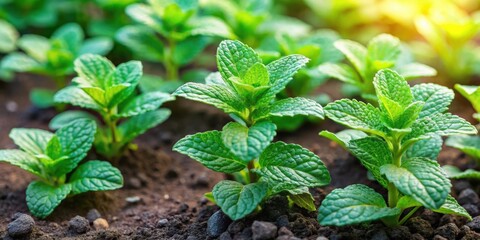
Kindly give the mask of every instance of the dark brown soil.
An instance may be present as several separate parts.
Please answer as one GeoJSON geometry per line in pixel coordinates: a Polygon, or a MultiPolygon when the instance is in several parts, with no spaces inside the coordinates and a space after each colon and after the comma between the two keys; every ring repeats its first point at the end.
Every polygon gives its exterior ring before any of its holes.
{"type": "MultiPolygon", "coordinates": [[[[205,105],[184,100],[180,100],[165,106],[172,109],[173,115],[165,123],[143,135],[136,140],[140,150],[133,152],[127,152],[123,158],[119,160],[118,166],[124,175],[125,187],[119,190],[100,193],[88,193],[68,199],[61,204],[50,217],[44,220],[36,219],[36,226],[31,239],[178,239],[211,239],[207,234],[207,220],[218,208],[208,203],[202,195],[211,190],[215,183],[225,178],[223,174],[216,173],[205,168],[185,156],[172,151],[172,145],[187,134],[221,128],[230,119],[222,113],[205,105]],[[108,222],[110,226],[107,230],[91,231],[82,235],[73,235],[68,229],[68,220],[77,215],[84,216],[93,208],[97,209],[108,222]],[[132,203],[127,202],[133,197],[139,197],[139,201],[132,203]],[[160,219],[166,219],[168,223],[158,224],[160,219]]],[[[316,239],[321,235],[331,239],[369,239],[376,236],[380,239],[430,239],[433,235],[413,236],[414,228],[387,229],[378,224],[339,228],[322,227],[317,224],[315,211],[310,213],[296,208],[289,210],[282,197],[271,200],[265,210],[237,223],[244,227],[224,234],[221,239],[251,239],[251,225],[254,220],[273,222],[280,226],[279,217],[287,221],[286,227],[293,234],[279,239],[294,239],[293,235],[299,238],[316,239]]],[[[323,130],[338,131],[343,128],[329,121],[324,121],[318,124],[307,124],[294,133],[280,133],[276,140],[300,144],[316,153],[326,164],[332,176],[332,184],[324,188],[312,189],[318,206],[325,195],[334,188],[343,187],[355,183],[364,183],[384,193],[379,185],[368,180],[366,171],[356,160],[340,147],[326,139],[319,137],[317,133],[323,130]]],[[[30,87],[49,86],[48,81],[41,80],[34,82],[29,75],[19,75],[17,80],[8,84],[0,83],[0,149],[16,147],[7,135],[11,128],[22,127],[47,129],[48,122],[56,114],[53,109],[42,110],[32,109],[27,97],[30,87]]],[[[20,169],[6,164],[0,164],[0,236],[5,236],[7,225],[16,212],[29,213],[25,201],[25,190],[28,184],[34,177],[20,169]]],[[[445,148],[438,160],[443,164],[452,164],[464,168],[472,166],[470,160],[455,149],[445,148]]],[[[427,211],[420,217],[428,220],[431,228],[435,230],[453,221],[460,228],[465,224],[465,220],[433,214],[427,211]]],[[[454,111],[464,117],[471,119],[472,109],[460,107],[466,104],[456,99],[454,111]]],[[[461,228],[453,239],[461,239],[466,236],[480,236],[461,228]]],[[[322,89],[337,89],[335,82],[322,89]]],[[[463,188],[458,187],[452,195],[457,196],[463,188]]],[[[95,159],[95,154],[91,153],[88,159],[95,159]]]]}

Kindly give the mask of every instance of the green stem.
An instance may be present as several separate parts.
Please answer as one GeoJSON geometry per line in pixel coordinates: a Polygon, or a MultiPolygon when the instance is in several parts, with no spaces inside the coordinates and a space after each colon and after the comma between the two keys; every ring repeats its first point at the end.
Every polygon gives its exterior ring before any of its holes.
{"type": "Polygon", "coordinates": [[[247,168],[248,168],[249,182],[249,183],[253,183],[257,181],[257,177],[255,173],[251,170],[255,169],[254,162],[254,160],[253,160],[249,162],[247,168]]]}
{"type": "Polygon", "coordinates": [[[421,206],[418,206],[414,208],[406,215],[400,220],[399,224],[402,225],[417,211],[420,207],[421,206]]]}
{"type": "Polygon", "coordinates": [[[113,120],[112,115],[113,115],[113,111],[111,110],[109,110],[105,116],[105,122],[109,129],[110,129],[112,140],[112,150],[114,145],[117,143],[118,139],[116,132],[116,120],[113,120]]]}
{"type": "Polygon", "coordinates": [[[174,59],[174,54],[176,47],[176,42],[173,38],[168,38],[168,49],[166,49],[165,53],[164,58],[166,73],[167,80],[178,80],[179,78],[179,73],[178,75],[179,68],[174,59]]]}

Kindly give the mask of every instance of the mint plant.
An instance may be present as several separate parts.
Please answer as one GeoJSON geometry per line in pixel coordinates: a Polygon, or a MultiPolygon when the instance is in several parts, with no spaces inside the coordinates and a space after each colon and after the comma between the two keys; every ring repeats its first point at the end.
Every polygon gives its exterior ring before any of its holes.
{"type": "MultiPolygon", "coordinates": [[[[199,4],[198,0],[185,1],[179,0],[168,1],[154,0],[149,0],[146,4],[140,3],[132,4],[126,8],[126,12],[133,20],[142,25],[132,25],[121,28],[116,35],[116,40],[127,47],[132,51],[136,58],[143,60],[162,63],[165,70],[165,74],[164,78],[156,78],[157,84],[142,84],[142,89],[148,91],[152,88],[155,90],[173,89],[164,80],[177,83],[173,90],[181,84],[179,75],[180,68],[192,62],[208,45],[211,41],[211,37],[228,38],[234,37],[226,24],[219,19],[211,16],[201,16],[199,13],[199,4]]],[[[151,76],[147,80],[156,79],[151,76]]]]}
{"type": "MultiPolygon", "coordinates": [[[[101,121],[97,121],[98,129],[95,139],[94,145],[97,152],[106,157],[110,158],[118,156],[126,147],[136,148],[131,143],[136,137],[166,120],[172,113],[167,109],[158,109],[165,102],[175,100],[172,95],[156,91],[137,95],[135,90],[142,75],[142,64],[138,61],[129,61],[116,67],[106,58],[99,55],[85,54],[74,61],[74,70],[79,75],[72,80],[73,85],[65,87],[55,94],[54,99],[56,103],[66,103],[95,111],[100,115],[106,127],[99,126],[101,121]]],[[[86,112],[72,111],[67,111],[55,117],[50,124],[51,128],[56,129],[76,118],[83,118],[96,119],[96,117],[86,112]]]]}
{"type": "Polygon", "coordinates": [[[26,191],[26,199],[29,210],[34,215],[40,218],[44,218],[51,214],[54,210],[65,198],[85,192],[94,191],[114,190],[123,186],[123,178],[119,170],[107,162],[96,160],[88,161],[80,164],[91,148],[96,130],[95,121],[84,119],[80,119],[62,127],[54,134],[44,130],[36,129],[14,128],[10,133],[10,137],[21,149],[0,150],[0,162],[5,162],[19,167],[35,175],[39,179],[30,183],[26,191]]]}
{"type": "Polygon", "coordinates": [[[419,63],[413,62],[407,51],[402,48],[400,40],[393,36],[386,34],[380,34],[369,42],[367,48],[358,43],[350,40],[339,40],[334,43],[335,48],[342,52],[351,64],[351,66],[343,63],[326,63],[318,67],[319,71],[331,77],[346,83],[350,88],[353,93],[347,95],[355,95],[360,94],[362,98],[375,102],[375,89],[372,80],[377,71],[387,68],[393,69],[406,79],[411,79],[421,77],[433,76],[436,75],[435,69],[419,63]]]}
{"type": "Polygon", "coordinates": [[[468,213],[449,195],[451,184],[445,172],[436,161],[442,145],[441,136],[477,133],[476,128],[462,118],[446,112],[454,96],[453,91],[445,87],[433,84],[420,84],[410,87],[405,79],[393,70],[383,69],[376,74],[373,82],[379,107],[354,100],[344,99],[328,104],[325,108],[326,116],[332,120],[353,129],[349,133],[335,134],[323,131],[321,135],[329,137],[348,149],[372,174],[376,181],[388,191],[388,201],[386,202],[381,195],[369,187],[359,184],[352,185],[345,188],[332,191],[324,200],[319,210],[318,221],[323,225],[332,225],[339,226],[371,221],[380,220],[390,227],[403,224],[422,206],[436,212],[461,215],[471,219],[468,213]]]}
{"type": "MultiPolygon", "coordinates": [[[[459,135],[457,136],[452,136],[447,139],[445,143],[448,146],[456,148],[460,150],[478,162],[480,159],[480,136],[459,135]]],[[[455,89],[463,95],[466,99],[470,101],[475,111],[474,118],[480,121],[480,86],[469,86],[456,84],[455,89]]],[[[467,178],[473,178],[480,179],[480,172],[472,169],[467,169],[466,171],[462,171],[454,166],[444,166],[444,168],[447,172],[450,178],[456,179],[467,178]]]]}
{"type": "Polygon", "coordinates": [[[324,114],[322,107],[315,101],[299,97],[276,100],[275,96],[284,89],[291,80],[293,75],[309,61],[302,55],[290,55],[264,65],[255,51],[239,41],[226,40],[221,42],[217,52],[217,61],[219,72],[211,74],[206,80],[206,84],[189,82],[183,85],[175,91],[174,95],[215,106],[231,116],[236,121],[226,124],[221,131],[214,130],[187,136],[176,143],[173,149],[192,158],[212,170],[233,175],[237,181],[226,180],[219,182],[208,195],[232,220],[241,219],[255,210],[263,201],[276,194],[286,194],[295,203],[310,210],[315,209],[312,197],[308,191],[308,187],[318,187],[330,183],[330,176],[324,164],[315,154],[298,145],[272,141],[276,133],[276,126],[269,119],[274,116],[288,116],[303,115],[323,118],[324,114]]]}
{"type": "MultiPolygon", "coordinates": [[[[19,33],[17,31],[14,26],[7,22],[2,20],[0,20],[0,56],[4,54],[7,54],[16,50],[16,46],[18,38],[19,33]]],[[[7,69],[3,68],[0,60],[0,80],[7,81],[11,81],[13,77],[13,73],[7,69]]]]}
{"type": "MultiPolygon", "coordinates": [[[[39,35],[27,34],[23,35],[18,41],[17,46],[24,52],[14,52],[5,57],[2,62],[2,68],[17,72],[25,72],[44,75],[48,76],[54,80],[58,89],[64,87],[67,83],[68,76],[73,73],[73,62],[77,57],[87,53],[91,53],[104,55],[110,51],[112,47],[112,43],[110,39],[101,37],[84,40],[84,34],[80,26],[75,23],[68,23],[56,30],[49,39],[39,35]]],[[[46,89],[36,89],[31,92],[30,97],[33,103],[37,106],[42,108],[53,106],[53,97],[54,91],[46,89]]]]}

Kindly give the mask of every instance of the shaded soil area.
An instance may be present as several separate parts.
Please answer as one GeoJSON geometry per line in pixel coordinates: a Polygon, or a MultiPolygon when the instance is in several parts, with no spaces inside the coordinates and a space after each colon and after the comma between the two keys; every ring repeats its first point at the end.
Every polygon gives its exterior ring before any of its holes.
{"type": "MultiPolygon", "coordinates": [[[[221,129],[230,119],[222,113],[202,104],[180,99],[165,106],[172,109],[173,115],[164,123],[135,140],[140,150],[128,153],[117,164],[125,178],[125,187],[119,190],[100,193],[88,193],[65,200],[50,217],[44,220],[36,219],[31,239],[186,239],[190,240],[203,239],[339,239],[480,239],[476,231],[480,231],[480,227],[476,225],[465,226],[465,219],[435,214],[429,211],[421,211],[404,227],[389,229],[377,224],[338,228],[322,227],[316,222],[316,213],[294,208],[289,209],[287,199],[281,196],[269,200],[262,211],[240,221],[232,222],[202,196],[226,176],[207,169],[196,162],[171,150],[174,143],[186,135],[208,130],[221,129]],[[90,230],[82,234],[72,231],[70,220],[77,215],[85,217],[91,209],[96,209],[110,226],[105,230],[90,225],[90,230]],[[214,223],[215,229],[206,226],[212,215],[222,220],[214,223]],[[262,238],[258,236],[270,233],[262,238]]],[[[329,121],[324,121],[317,124],[309,123],[294,133],[280,133],[275,139],[298,144],[315,152],[326,164],[332,176],[332,182],[328,187],[311,189],[318,207],[326,194],[335,188],[357,183],[366,184],[385,194],[379,185],[368,180],[366,170],[350,155],[337,145],[317,135],[322,130],[338,131],[343,128],[329,121]]],[[[40,110],[32,108],[26,96],[32,87],[49,86],[48,80],[31,81],[30,75],[19,75],[17,80],[8,84],[0,83],[0,149],[16,147],[7,136],[11,128],[18,127],[48,129],[48,121],[55,115],[54,109],[40,110]]],[[[17,212],[29,213],[25,202],[25,189],[34,177],[20,169],[6,164],[0,164],[0,237],[6,236],[7,226],[17,212]]],[[[470,192],[473,188],[477,193],[479,184],[460,181],[454,183],[453,196],[458,197],[470,189],[464,203],[471,204],[470,209],[475,216],[479,214],[480,201],[470,192]]],[[[465,168],[474,166],[466,156],[454,149],[445,148],[438,160],[443,164],[450,164],[465,168]]],[[[453,111],[470,120],[472,111],[457,95],[453,111]]],[[[338,89],[338,83],[325,85],[321,90],[332,91],[338,89]]],[[[96,153],[90,153],[87,159],[97,159],[96,153]]]]}

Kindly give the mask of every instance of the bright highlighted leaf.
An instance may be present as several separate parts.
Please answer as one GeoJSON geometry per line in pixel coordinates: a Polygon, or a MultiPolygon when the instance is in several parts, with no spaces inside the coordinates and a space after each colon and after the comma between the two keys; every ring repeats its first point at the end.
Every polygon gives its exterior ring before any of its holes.
{"type": "Polygon", "coordinates": [[[238,41],[225,40],[221,42],[218,48],[217,53],[217,62],[220,74],[222,75],[223,79],[229,79],[232,77],[236,77],[243,78],[247,72],[251,67],[257,63],[261,63],[261,60],[254,50],[242,43],[238,41]]]}
{"type": "Polygon", "coordinates": [[[305,98],[299,97],[294,98],[288,98],[277,101],[270,105],[258,110],[254,115],[257,120],[274,116],[277,117],[291,117],[300,115],[316,117],[322,119],[324,118],[324,112],[322,106],[313,100],[305,98]]]}
{"type": "Polygon", "coordinates": [[[38,129],[15,128],[10,131],[9,137],[14,141],[14,143],[17,145],[24,151],[33,155],[40,154],[44,154],[47,145],[51,138],[52,138],[53,134],[47,131],[38,129]]]}
{"type": "Polygon", "coordinates": [[[447,111],[454,97],[454,94],[452,90],[442,86],[434,84],[418,84],[412,87],[412,93],[414,97],[415,101],[419,101],[426,102],[420,114],[420,118],[438,113],[443,113],[447,111]]]}
{"type": "Polygon", "coordinates": [[[30,154],[27,153],[20,150],[12,149],[8,149],[10,150],[0,150],[0,162],[5,162],[21,168],[29,172],[38,176],[41,176],[42,173],[39,162],[35,157],[30,154]]]}

